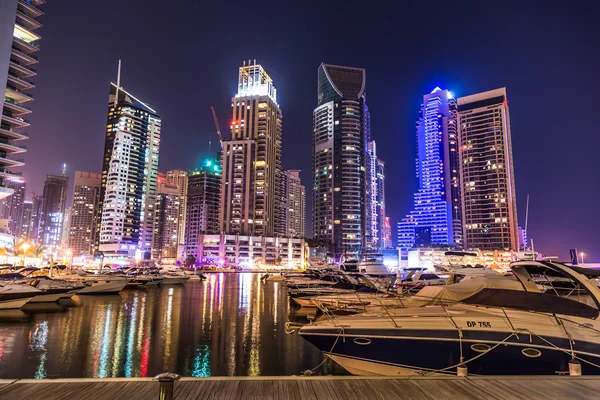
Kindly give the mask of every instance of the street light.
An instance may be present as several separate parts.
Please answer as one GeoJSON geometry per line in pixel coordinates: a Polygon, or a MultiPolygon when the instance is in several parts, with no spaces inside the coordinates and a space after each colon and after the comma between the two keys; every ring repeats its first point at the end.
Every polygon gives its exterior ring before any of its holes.
{"type": "Polygon", "coordinates": [[[23,256],[22,262],[23,267],[25,263],[26,254],[29,249],[31,246],[32,245],[27,242],[23,242],[19,247],[22,252],[22,258],[23,256]]]}
{"type": "Polygon", "coordinates": [[[581,262],[581,264],[584,264],[584,258],[585,254],[584,252],[580,252],[581,262]]]}

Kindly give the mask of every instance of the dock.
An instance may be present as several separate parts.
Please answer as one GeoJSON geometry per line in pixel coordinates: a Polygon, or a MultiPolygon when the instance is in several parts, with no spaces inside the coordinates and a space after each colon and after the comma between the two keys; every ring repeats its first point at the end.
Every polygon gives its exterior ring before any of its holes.
{"type": "MultiPolygon", "coordinates": [[[[598,399],[600,391],[600,377],[588,376],[575,377],[563,376],[419,377],[404,378],[336,376],[320,376],[316,377],[233,377],[183,378],[175,383],[174,400],[191,399],[283,399],[312,399],[335,400],[339,399],[374,400],[406,399],[425,400],[502,399],[545,400],[562,398],[577,399],[598,399]]],[[[0,399],[23,400],[86,399],[123,399],[130,400],[158,398],[158,382],[150,378],[122,378],[82,379],[44,379],[0,380],[0,399]]]]}

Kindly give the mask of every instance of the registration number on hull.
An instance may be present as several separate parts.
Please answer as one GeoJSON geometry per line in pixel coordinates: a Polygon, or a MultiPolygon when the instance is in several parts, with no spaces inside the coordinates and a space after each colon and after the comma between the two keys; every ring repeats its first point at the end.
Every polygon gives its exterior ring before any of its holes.
{"type": "Polygon", "coordinates": [[[467,321],[467,327],[474,327],[487,328],[491,328],[491,322],[483,321],[467,321]]]}

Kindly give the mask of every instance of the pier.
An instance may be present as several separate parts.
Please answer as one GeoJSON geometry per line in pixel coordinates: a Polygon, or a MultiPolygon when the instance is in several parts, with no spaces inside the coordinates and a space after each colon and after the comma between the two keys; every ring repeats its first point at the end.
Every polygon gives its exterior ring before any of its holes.
{"type": "MultiPolygon", "coordinates": [[[[329,376],[313,377],[233,377],[183,378],[175,383],[174,399],[245,399],[321,399],[325,400],[352,399],[386,400],[398,398],[419,400],[484,399],[536,399],[545,400],[557,398],[597,399],[600,392],[600,377],[586,376],[577,377],[561,376],[420,377],[400,378],[377,377],[329,376]]],[[[44,379],[0,380],[0,399],[22,400],[85,399],[125,399],[130,400],[158,398],[158,382],[150,378],[108,378],[104,379],[44,379]]]]}

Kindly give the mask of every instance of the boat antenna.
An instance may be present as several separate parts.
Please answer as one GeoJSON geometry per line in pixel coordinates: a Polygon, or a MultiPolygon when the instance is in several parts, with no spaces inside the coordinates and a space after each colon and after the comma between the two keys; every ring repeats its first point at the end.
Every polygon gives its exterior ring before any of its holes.
{"type": "MultiPolygon", "coordinates": [[[[528,193],[527,195],[526,210],[525,225],[525,229],[524,227],[525,233],[527,233],[528,226],[528,222],[529,206],[530,195],[528,193]]],[[[527,245],[526,242],[525,245],[527,245]]]]}

